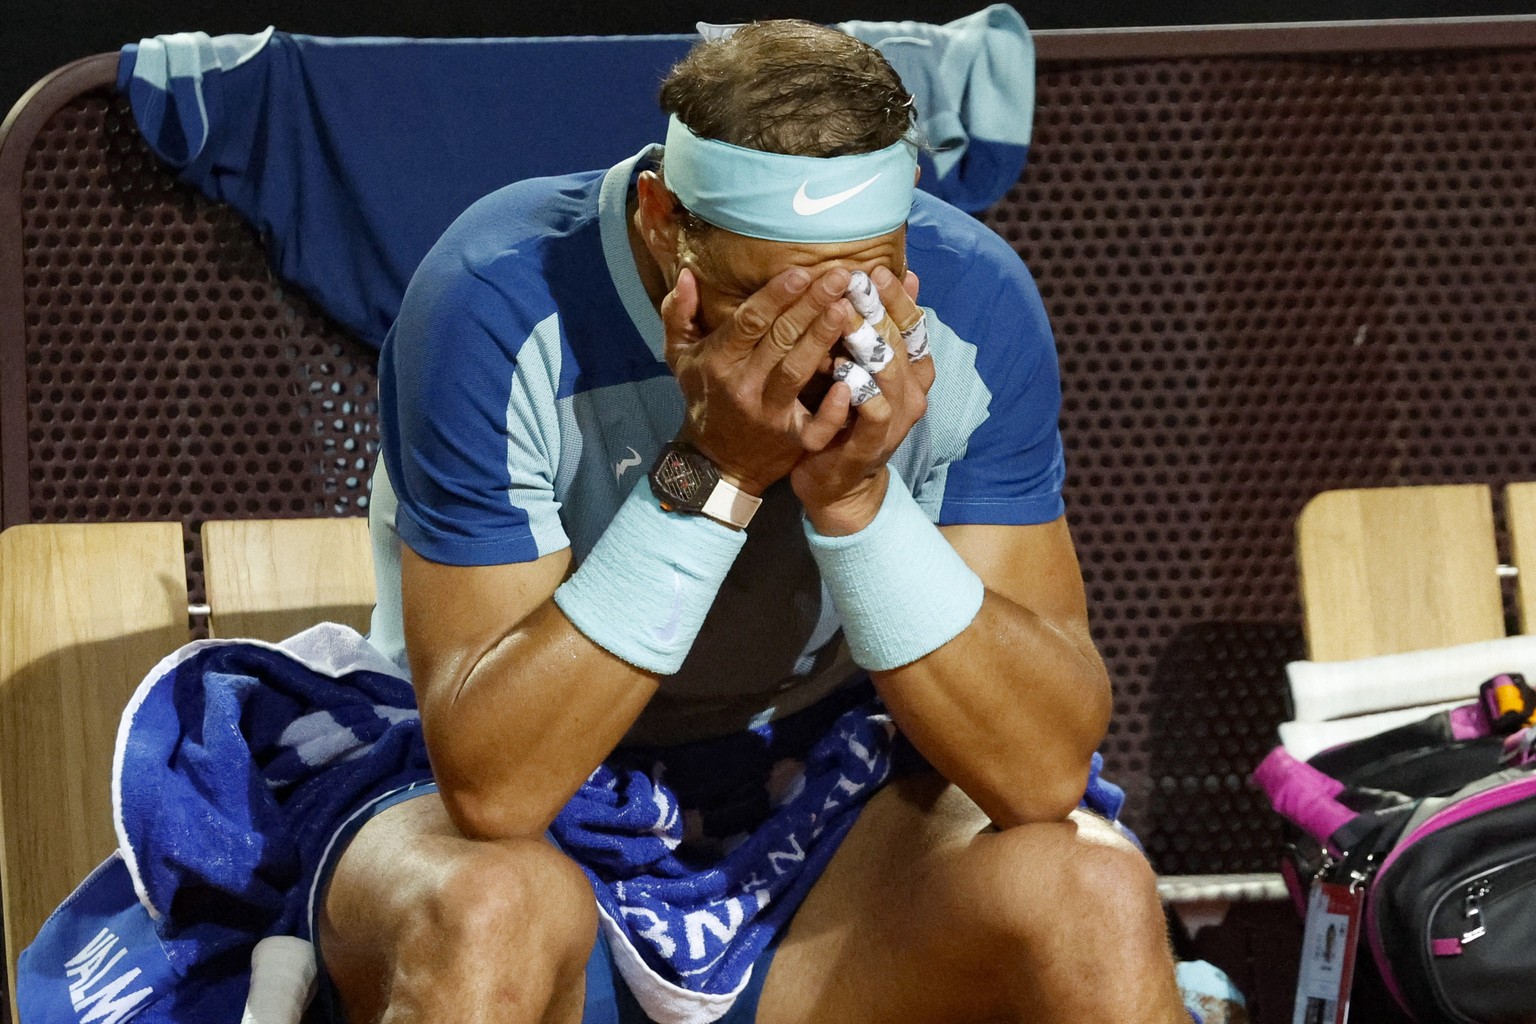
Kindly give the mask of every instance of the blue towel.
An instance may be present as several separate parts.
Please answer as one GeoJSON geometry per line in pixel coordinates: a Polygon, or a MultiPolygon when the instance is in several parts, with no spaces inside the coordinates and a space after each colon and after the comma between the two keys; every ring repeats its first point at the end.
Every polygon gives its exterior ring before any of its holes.
{"type": "Polygon", "coordinates": [[[322,625],[281,646],[243,641],[202,641],[186,646],[154,667],[128,703],[119,731],[111,781],[118,850],[52,915],[18,964],[17,996],[22,1020],[37,1024],[134,1020],[136,1024],[187,1024],[240,1020],[248,985],[251,948],[267,934],[308,936],[307,893],[326,840],[349,808],[429,773],[410,685],[391,663],[348,628],[322,625]]]}
{"type": "Polygon", "coordinates": [[[886,781],[923,764],[903,741],[868,683],[839,692],[808,711],[725,738],[669,748],[621,750],[600,768],[554,823],[552,836],[583,866],[592,882],[616,964],[650,1019],[666,1022],[704,1022],[724,1012],[750,980],[753,964],[799,906],[870,796],[886,781]]]}
{"type": "Polygon", "coordinates": [[[929,192],[968,212],[979,212],[997,202],[1018,179],[1028,157],[1035,104],[1035,56],[1032,37],[1021,15],[1010,6],[1001,3],[941,26],[908,21],[887,22],[849,21],[837,27],[881,50],[918,101],[919,129],[933,153],[920,154],[921,184],[929,192]]]}
{"type": "MultiPolygon", "coordinates": [[[[365,342],[378,348],[398,311],[405,287],[424,254],[460,212],[483,195],[522,178],[607,167],[665,136],[665,120],[655,100],[661,78],[698,38],[691,35],[463,40],[333,39],[268,31],[255,35],[210,37],[201,32],[159,36],[123,48],[118,78],[143,136],[181,180],[233,208],[260,230],[276,273],[308,293],[329,315],[365,342]]],[[[929,162],[921,186],[974,212],[991,204],[1018,178],[1028,148],[1017,146],[1017,123],[999,129],[995,106],[1033,103],[1033,63],[1000,58],[999,40],[1014,39],[1015,27],[966,22],[962,28],[904,25],[902,39],[925,30],[944,45],[914,46],[898,40],[890,54],[922,111],[934,106],[946,124],[976,114],[985,118],[976,129],[961,127],[969,143],[929,162]],[[978,81],[964,84],[973,67],[978,81]]],[[[1030,109],[1019,111],[1027,144],[1030,109]]]]}
{"type": "MultiPolygon", "coordinates": [[[[190,1024],[241,1017],[254,943],[273,934],[310,937],[310,889],[331,838],[354,810],[386,792],[430,777],[410,683],[354,631],[323,624],[278,646],[251,641],[199,641],[159,663],[125,709],[114,761],[113,798],[119,849],[53,915],[21,959],[17,996],[27,1024],[114,1019],[190,1024]]],[[[753,963],[798,907],[870,796],[890,777],[920,766],[867,683],[846,689],[806,712],[724,739],[670,748],[623,748],[598,769],[556,819],[550,837],[583,867],[591,881],[617,965],[648,1015],[664,1024],[706,1024],[723,1014],[750,979],[753,963]]],[[[1085,805],[1113,818],[1124,795],[1099,777],[1096,758],[1085,805]]]]}

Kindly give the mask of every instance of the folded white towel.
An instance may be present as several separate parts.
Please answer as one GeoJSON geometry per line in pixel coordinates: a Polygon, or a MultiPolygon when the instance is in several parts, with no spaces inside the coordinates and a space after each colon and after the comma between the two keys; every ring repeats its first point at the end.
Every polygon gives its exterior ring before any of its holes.
{"type": "Polygon", "coordinates": [[[1298,722],[1318,722],[1357,714],[1474,698],[1480,684],[1498,673],[1513,672],[1536,678],[1536,636],[1515,636],[1461,645],[1339,662],[1295,661],[1286,667],[1298,722]]]}
{"type": "Polygon", "coordinates": [[[1321,751],[1342,743],[1353,741],[1420,720],[1435,713],[1464,705],[1467,701],[1457,700],[1443,703],[1395,710],[1323,722],[1292,721],[1280,724],[1279,729],[1281,741],[1287,752],[1299,760],[1306,760],[1321,751]]]}

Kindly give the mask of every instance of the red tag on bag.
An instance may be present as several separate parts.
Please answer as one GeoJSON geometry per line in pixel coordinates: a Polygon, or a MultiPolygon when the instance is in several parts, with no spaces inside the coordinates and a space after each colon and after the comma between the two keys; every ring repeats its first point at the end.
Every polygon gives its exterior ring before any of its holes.
{"type": "Polygon", "coordinates": [[[1309,898],[1301,956],[1293,1024],[1346,1024],[1349,1012],[1349,999],[1360,935],[1365,891],[1346,884],[1318,881],[1313,884],[1309,898]]]}

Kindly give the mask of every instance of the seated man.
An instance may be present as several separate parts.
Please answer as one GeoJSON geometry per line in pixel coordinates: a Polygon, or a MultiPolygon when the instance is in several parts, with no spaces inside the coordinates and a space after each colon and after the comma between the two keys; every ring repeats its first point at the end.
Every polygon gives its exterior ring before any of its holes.
{"type": "MultiPolygon", "coordinates": [[[[516,183],[478,202],[449,229],[416,273],[380,363],[384,443],[372,512],[380,597],[372,639],[411,670],[436,781],[359,813],[327,870],[317,938],[338,1014],[349,1021],[594,1022],[610,961],[632,982],[669,951],[684,960],[654,991],[703,992],[676,1020],[1184,1022],[1152,871],[1107,821],[1078,809],[1112,701],[1089,633],[1083,588],[1060,497],[1059,387],[1050,332],[1033,282],[1013,251],[973,219],[915,191],[912,101],[879,53],[843,33],[798,22],[766,22],[699,46],[666,79],[660,100],[672,117],[664,157],[655,147],[606,171],[516,183]],[[843,828],[818,824],[773,870],[805,869],[796,885],[732,879],[731,919],[668,934],[658,914],[594,906],[593,858],[568,848],[556,817],[603,763],[642,751],[659,792],[681,792],[684,854],[702,872],[792,807],[834,717],[859,707],[896,727],[844,746],[872,764],[909,740],[924,764],[859,793],[843,828]],[[699,983],[722,959],[712,944],[757,920],[785,921],[739,982],[699,983]],[[709,795],[718,779],[757,770],[751,814],[709,795]],[[870,283],[880,297],[874,341],[848,290],[870,283]],[[729,743],[745,735],[775,751],[754,769],[729,743]]],[[[625,1020],[639,1014],[622,981],[614,1001],[625,1020]]]]}

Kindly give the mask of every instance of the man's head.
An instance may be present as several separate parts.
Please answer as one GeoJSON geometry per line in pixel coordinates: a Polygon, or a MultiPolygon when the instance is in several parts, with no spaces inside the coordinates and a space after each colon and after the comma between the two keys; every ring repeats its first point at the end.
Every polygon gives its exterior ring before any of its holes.
{"type": "Polygon", "coordinates": [[[789,267],[841,265],[866,271],[883,264],[899,275],[905,270],[904,223],[915,173],[912,100],[880,52],[845,33],[804,22],[773,21],[749,25],[722,40],[700,44],[673,69],[661,88],[661,104],[673,119],[662,170],[641,176],[638,224],[641,238],[669,289],[684,266],[700,281],[701,320],[710,327],[775,274],[789,267]]]}
{"type": "Polygon", "coordinates": [[[661,87],[660,104],[667,113],[675,114],[699,136],[751,149],[813,157],[828,157],[879,151],[909,136],[913,122],[912,100],[895,72],[877,49],[843,32],[802,21],[782,20],[748,24],[722,40],[698,44],[671,72],[661,87]]]}

